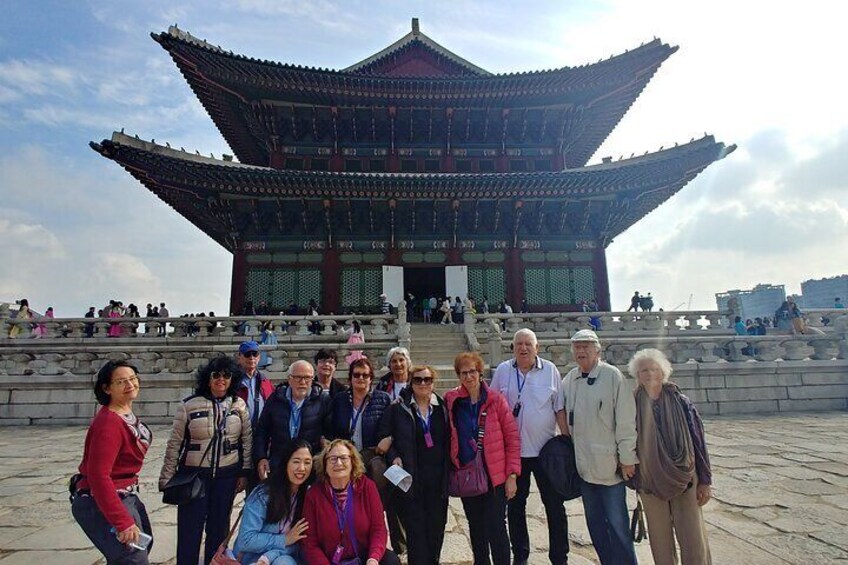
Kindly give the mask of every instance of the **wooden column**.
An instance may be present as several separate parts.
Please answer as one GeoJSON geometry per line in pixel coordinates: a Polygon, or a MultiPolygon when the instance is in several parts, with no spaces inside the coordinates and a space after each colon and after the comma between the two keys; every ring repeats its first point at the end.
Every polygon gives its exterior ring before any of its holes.
{"type": "Polygon", "coordinates": [[[519,312],[521,303],[525,295],[524,274],[524,266],[521,257],[521,250],[516,248],[510,248],[506,250],[506,259],[505,263],[506,275],[506,300],[513,308],[515,312],[519,312]]]}
{"type": "Polygon", "coordinates": [[[595,279],[595,285],[596,299],[602,311],[611,311],[611,305],[607,265],[605,249],[599,245],[599,248],[596,250],[592,266],[595,279]]]}
{"type": "Polygon", "coordinates": [[[230,310],[230,315],[240,315],[245,301],[247,275],[248,269],[246,257],[247,253],[240,249],[234,250],[231,285],[230,310]]]}
{"type": "Polygon", "coordinates": [[[321,266],[322,282],[323,280],[321,302],[322,314],[328,314],[330,313],[339,314],[341,305],[341,268],[340,255],[338,249],[328,249],[323,252],[323,262],[321,266]]]}

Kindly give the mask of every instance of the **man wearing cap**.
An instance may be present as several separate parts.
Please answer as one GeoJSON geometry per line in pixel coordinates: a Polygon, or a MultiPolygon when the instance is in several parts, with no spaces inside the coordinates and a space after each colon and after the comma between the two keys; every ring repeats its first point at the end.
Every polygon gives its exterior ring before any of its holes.
{"type": "Polygon", "coordinates": [[[557,426],[563,433],[567,433],[567,424],[564,409],[564,398],[560,373],[554,364],[538,356],[537,337],[532,330],[526,328],[516,331],[513,340],[513,359],[502,362],[495,370],[490,387],[504,395],[508,402],[519,429],[521,440],[521,474],[517,479],[517,493],[508,503],[508,524],[514,564],[526,564],[530,553],[530,544],[526,516],[526,504],[530,489],[530,474],[534,475],[546,513],[549,538],[549,559],[552,564],[560,565],[568,562],[568,528],[564,501],[541,469],[539,462],[539,454],[543,446],[557,434],[557,426]]]}
{"type": "Polygon", "coordinates": [[[292,363],[289,368],[287,383],[277,386],[261,414],[254,438],[253,453],[259,478],[264,480],[269,471],[276,474],[285,463],[282,459],[286,443],[296,439],[302,439],[310,443],[314,454],[322,449],[323,439],[327,436],[330,422],[330,399],[328,395],[323,394],[321,386],[314,382],[315,369],[308,361],[299,360],[292,363]]]}
{"type": "MultiPolygon", "coordinates": [[[[246,403],[252,426],[253,435],[255,436],[258,421],[266,401],[274,391],[273,384],[257,369],[260,356],[259,346],[256,341],[249,340],[240,344],[236,357],[237,362],[243,372],[240,386],[236,393],[246,403]]],[[[252,490],[258,482],[259,478],[254,470],[248,478],[248,491],[252,490]]]]}
{"type": "Polygon", "coordinates": [[[330,398],[334,397],[337,393],[346,391],[348,387],[333,377],[337,366],[337,354],[335,350],[324,348],[320,348],[314,356],[314,362],[317,369],[315,378],[315,382],[321,386],[324,393],[328,394],[330,398]]]}
{"type": "Polygon", "coordinates": [[[577,366],[568,373],[563,381],[569,429],[573,439],[578,472],[583,480],[582,495],[587,525],[596,552],[602,565],[628,565],[637,563],[631,535],[626,503],[625,480],[633,477],[637,461],[636,450],[635,403],[632,385],[626,381],[618,369],[600,360],[601,347],[597,335],[592,330],[580,330],[571,337],[572,352],[577,366]]]}

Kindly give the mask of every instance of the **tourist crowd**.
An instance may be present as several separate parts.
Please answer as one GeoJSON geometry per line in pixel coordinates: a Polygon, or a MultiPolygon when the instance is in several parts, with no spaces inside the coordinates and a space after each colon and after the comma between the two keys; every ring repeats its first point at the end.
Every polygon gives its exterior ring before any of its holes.
{"type": "MultiPolygon", "coordinates": [[[[527,563],[533,544],[526,522],[531,476],[535,479],[547,519],[549,560],[555,564],[567,563],[570,548],[564,501],[581,495],[590,536],[602,564],[637,563],[625,499],[626,485],[639,491],[655,563],[711,563],[701,508],[710,498],[711,473],[701,420],[692,402],[668,379],[673,368],[657,349],[640,350],[627,366],[637,385],[635,389],[615,367],[601,360],[601,344],[593,330],[579,330],[570,339],[576,365],[563,379],[555,365],[539,356],[536,334],[524,328],[513,335],[513,357],[494,368],[490,383],[484,379],[484,361],[477,352],[459,352],[452,366],[460,385],[441,396],[435,392],[439,372],[401,347],[390,348],[384,360],[389,372],[378,378],[371,360],[360,354],[350,359],[344,380],[337,373],[337,352],[322,348],[311,358],[292,361],[285,382],[274,386],[260,370],[260,345],[252,340],[241,343],[235,356],[218,355],[197,370],[194,393],[179,404],[168,440],[158,480],[164,503],[177,504],[177,565],[197,565],[200,553],[204,563],[287,564],[397,564],[404,553],[410,565],[439,563],[446,528],[449,496],[460,498],[467,521],[474,564],[527,563]],[[247,492],[236,539],[230,519],[235,495],[247,492]]],[[[97,374],[93,392],[101,408],[90,425],[79,470],[70,485],[73,516],[108,563],[146,563],[156,536],[138,492],[138,477],[153,437],[133,411],[133,404],[144,392],[137,369],[125,361],[108,361],[97,374]]]]}

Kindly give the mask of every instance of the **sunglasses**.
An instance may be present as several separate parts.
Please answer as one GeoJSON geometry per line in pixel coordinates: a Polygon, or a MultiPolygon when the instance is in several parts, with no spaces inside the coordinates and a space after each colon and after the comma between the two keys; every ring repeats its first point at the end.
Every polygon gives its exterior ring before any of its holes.
{"type": "Polygon", "coordinates": [[[359,379],[366,380],[371,378],[371,374],[369,373],[354,373],[351,375],[351,379],[359,379]]]}
{"type": "Polygon", "coordinates": [[[433,377],[412,377],[411,380],[413,384],[420,385],[427,385],[432,384],[434,380],[433,377]]]}
{"type": "Polygon", "coordinates": [[[249,351],[249,352],[242,354],[245,357],[259,357],[260,355],[261,354],[257,351],[249,351]]]}
{"type": "Polygon", "coordinates": [[[231,380],[233,376],[229,373],[222,373],[218,372],[220,373],[214,373],[211,375],[211,379],[216,380],[231,380]]]}

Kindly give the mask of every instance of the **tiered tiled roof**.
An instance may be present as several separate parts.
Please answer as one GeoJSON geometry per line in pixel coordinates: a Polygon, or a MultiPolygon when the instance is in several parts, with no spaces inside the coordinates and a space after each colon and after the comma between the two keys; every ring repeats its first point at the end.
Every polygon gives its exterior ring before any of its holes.
{"type": "Polygon", "coordinates": [[[263,165],[268,163],[268,139],[258,139],[245,116],[258,104],[307,105],[322,107],[354,107],[506,108],[551,107],[572,112],[573,117],[563,128],[563,146],[568,148],[568,166],[584,165],[623,116],[665,59],[677,49],[654,40],[628,52],[594,64],[544,71],[491,75],[471,72],[472,68],[458,62],[465,61],[445,50],[439,51],[416,35],[395,49],[391,48],[342,71],[311,68],[254,59],[227,52],[172,26],[168,31],[152,35],[169,53],[241,162],[263,165]],[[467,73],[456,76],[421,77],[372,74],[389,57],[396,57],[400,49],[427,48],[467,73]]]}

